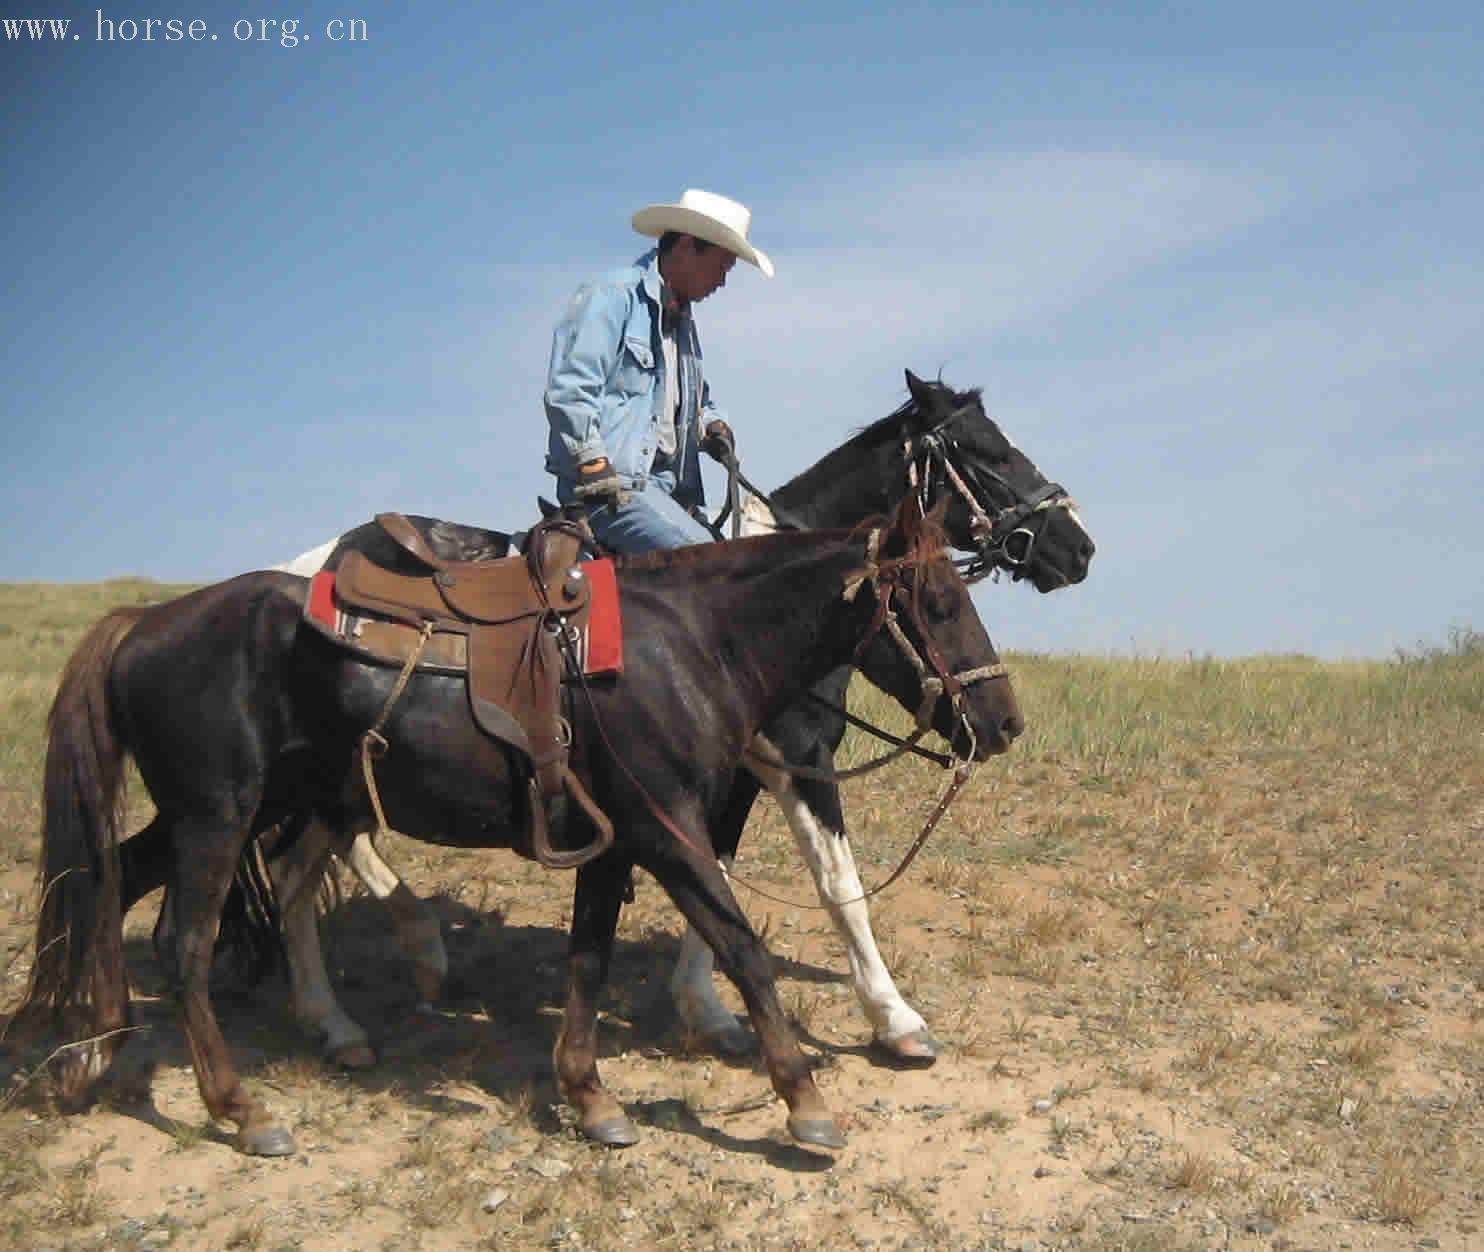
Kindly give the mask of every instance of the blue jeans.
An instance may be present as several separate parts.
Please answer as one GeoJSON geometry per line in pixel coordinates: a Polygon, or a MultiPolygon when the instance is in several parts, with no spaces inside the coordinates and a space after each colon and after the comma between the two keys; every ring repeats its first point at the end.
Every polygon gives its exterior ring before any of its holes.
{"type": "Polygon", "coordinates": [[[636,553],[714,542],[715,537],[672,497],[676,479],[670,471],[662,471],[646,478],[644,490],[630,492],[626,502],[616,509],[606,505],[596,509],[589,515],[589,523],[598,540],[615,553],[636,553]]]}

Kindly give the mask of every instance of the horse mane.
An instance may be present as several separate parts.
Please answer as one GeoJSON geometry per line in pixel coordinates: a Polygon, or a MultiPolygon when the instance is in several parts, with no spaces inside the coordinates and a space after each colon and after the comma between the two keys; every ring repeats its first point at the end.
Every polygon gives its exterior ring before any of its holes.
{"type": "Polygon", "coordinates": [[[940,562],[947,565],[946,553],[951,544],[944,524],[947,504],[941,501],[925,516],[914,495],[903,499],[891,519],[876,519],[864,525],[886,525],[899,532],[906,541],[906,549],[901,555],[880,560],[882,569],[927,566],[940,562]]]}
{"type": "MultiPolygon", "coordinates": [[[[842,448],[874,447],[890,438],[894,439],[900,437],[900,429],[904,421],[918,414],[919,408],[916,398],[910,397],[890,414],[857,430],[842,448]]],[[[975,387],[955,392],[940,380],[932,385],[944,388],[952,398],[954,409],[975,402],[982,404],[982,388],[975,387]]]]}

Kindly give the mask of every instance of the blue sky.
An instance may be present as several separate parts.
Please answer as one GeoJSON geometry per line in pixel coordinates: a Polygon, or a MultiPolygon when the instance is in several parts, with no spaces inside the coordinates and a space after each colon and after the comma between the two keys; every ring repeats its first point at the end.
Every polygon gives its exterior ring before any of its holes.
{"type": "Polygon", "coordinates": [[[930,5],[416,6],[363,3],[103,8],[116,38],[99,40],[97,9],[30,0],[5,13],[73,21],[65,41],[0,38],[6,252],[0,310],[0,580],[212,579],[283,560],[388,508],[513,529],[528,522],[546,479],[540,395],[552,325],[576,285],[640,252],[630,213],[695,185],[745,200],[778,278],[742,268],[698,318],[715,396],[732,418],[750,477],[780,483],[904,398],[902,368],[978,387],[1012,438],[1077,498],[1100,549],[1087,583],[1045,598],[1021,587],[985,588],[978,604],[1002,646],[1056,651],[1377,656],[1484,622],[1484,42],[1474,6],[1345,3],[1165,6],[930,5]],[[200,42],[117,37],[149,18],[202,21],[200,42]],[[291,18],[297,38],[235,39],[232,24],[291,18]],[[364,21],[364,40],[333,42],[331,21],[364,21]]]}

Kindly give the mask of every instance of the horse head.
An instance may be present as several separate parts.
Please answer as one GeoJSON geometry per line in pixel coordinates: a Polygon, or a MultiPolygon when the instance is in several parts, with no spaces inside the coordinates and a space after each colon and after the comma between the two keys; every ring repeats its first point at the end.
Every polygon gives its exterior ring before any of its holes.
{"type": "Polygon", "coordinates": [[[938,731],[961,759],[981,760],[1005,751],[1025,727],[1009,677],[976,610],[964,580],[946,554],[946,535],[941,524],[946,504],[924,518],[915,498],[907,499],[886,525],[866,532],[866,561],[858,576],[847,583],[846,598],[856,598],[869,586],[870,621],[855,654],[855,663],[869,680],[909,708],[917,708],[918,728],[938,731]]]}
{"type": "Polygon", "coordinates": [[[970,581],[1002,568],[1016,579],[1027,578],[1043,593],[1084,580],[1095,546],[1064,488],[1047,480],[1033,462],[1011,442],[985,411],[979,390],[955,392],[940,381],[926,382],[907,370],[906,379],[911,398],[896,415],[903,431],[902,451],[909,480],[922,502],[947,499],[945,526],[951,546],[976,555],[961,563],[970,581]]]}

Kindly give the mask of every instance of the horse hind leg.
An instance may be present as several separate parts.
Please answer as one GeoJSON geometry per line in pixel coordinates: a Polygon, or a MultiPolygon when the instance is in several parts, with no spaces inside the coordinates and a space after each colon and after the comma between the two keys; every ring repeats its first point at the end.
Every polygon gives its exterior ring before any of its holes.
{"type": "Polygon", "coordinates": [[[238,1126],[238,1145],[249,1155],[281,1156],[297,1150],[289,1131],[275,1121],[266,1106],[249,1095],[239,1077],[209,1000],[210,970],[223,906],[239,857],[249,838],[246,821],[227,823],[197,819],[178,821],[172,833],[176,854],[170,887],[177,926],[177,956],[181,989],[180,1010],[201,1097],[211,1118],[232,1121],[238,1126]],[[236,833],[229,836],[222,832],[235,826],[236,833]]]}

